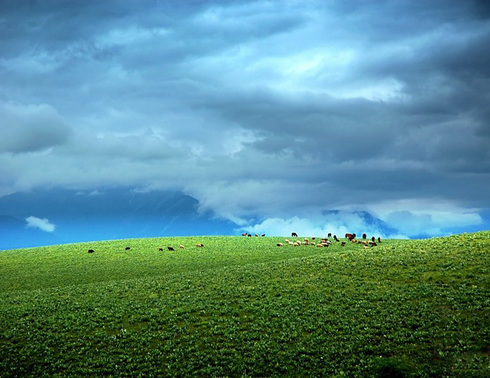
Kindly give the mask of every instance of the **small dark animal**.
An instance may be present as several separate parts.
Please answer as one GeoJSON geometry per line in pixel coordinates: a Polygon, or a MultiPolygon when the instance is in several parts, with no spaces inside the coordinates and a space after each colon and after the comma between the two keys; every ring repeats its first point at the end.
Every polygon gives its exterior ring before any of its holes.
{"type": "Polygon", "coordinates": [[[264,237],[267,235],[265,234],[260,235],[263,237],[264,237]]]}
{"type": "Polygon", "coordinates": [[[96,252],[92,249],[89,249],[88,252],[89,253],[93,253],[96,252]]]}
{"type": "Polygon", "coordinates": [[[329,238],[332,237],[332,233],[328,233],[328,236],[329,238]]]}
{"type": "Polygon", "coordinates": [[[196,246],[197,247],[201,248],[205,246],[204,245],[203,243],[197,243],[196,246]]]}
{"type": "Polygon", "coordinates": [[[346,242],[342,242],[341,245],[342,247],[346,245],[346,242]]]}
{"type": "Polygon", "coordinates": [[[278,243],[276,244],[278,247],[282,247],[283,245],[283,243],[278,243]]]}
{"type": "Polygon", "coordinates": [[[375,237],[374,236],[371,238],[372,242],[375,242],[375,237]]]}
{"type": "Polygon", "coordinates": [[[169,246],[166,248],[170,251],[174,251],[175,249],[173,247],[169,246]]]}
{"type": "Polygon", "coordinates": [[[333,237],[336,242],[339,242],[339,240],[335,234],[333,237]]]}
{"type": "Polygon", "coordinates": [[[378,237],[378,243],[381,243],[381,239],[382,238],[378,237]]]}
{"type": "Polygon", "coordinates": [[[298,234],[296,232],[292,232],[291,237],[298,237],[298,234]]]}
{"type": "Polygon", "coordinates": [[[247,236],[247,233],[242,233],[242,236],[247,236]]]}
{"type": "Polygon", "coordinates": [[[163,251],[163,248],[159,248],[159,251],[163,251]]]}
{"type": "Polygon", "coordinates": [[[246,235],[249,237],[252,237],[252,235],[250,234],[246,235]]]}
{"type": "Polygon", "coordinates": [[[124,249],[126,250],[130,250],[130,247],[129,246],[124,249]]]}
{"type": "Polygon", "coordinates": [[[363,239],[367,239],[367,236],[364,232],[362,236],[363,239]]]}

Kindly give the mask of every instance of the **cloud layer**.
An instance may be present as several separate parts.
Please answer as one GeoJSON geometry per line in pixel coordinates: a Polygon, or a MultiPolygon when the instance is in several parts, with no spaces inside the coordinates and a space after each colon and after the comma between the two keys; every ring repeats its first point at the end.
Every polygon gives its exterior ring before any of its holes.
{"type": "Polygon", "coordinates": [[[34,216],[30,216],[25,219],[27,223],[27,227],[32,228],[36,228],[42,231],[50,233],[55,231],[56,227],[54,224],[50,223],[48,219],[46,218],[39,218],[34,216]]]}
{"type": "Polygon", "coordinates": [[[86,1],[4,2],[0,5],[0,120],[0,195],[39,188],[56,187],[91,190],[104,187],[131,186],[142,190],[179,189],[198,199],[203,210],[211,210],[240,224],[264,226],[264,221],[306,219],[315,230],[327,221],[320,216],[324,210],[373,211],[408,235],[443,233],[446,228],[482,224],[482,215],[490,209],[488,189],[490,182],[490,73],[490,12],[484,1],[368,2],[331,0],[274,2],[244,1],[177,1],[155,2],[86,1]]]}

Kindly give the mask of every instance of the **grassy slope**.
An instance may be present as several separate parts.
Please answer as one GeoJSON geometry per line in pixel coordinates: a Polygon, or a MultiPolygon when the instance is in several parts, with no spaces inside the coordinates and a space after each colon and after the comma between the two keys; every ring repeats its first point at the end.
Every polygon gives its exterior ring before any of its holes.
{"type": "Polygon", "coordinates": [[[328,248],[275,246],[282,238],[204,237],[126,240],[77,244],[0,252],[0,376],[19,375],[80,375],[94,373],[109,375],[131,375],[136,373],[164,376],[268,376],[281,375],[352,376],[391,373],[418,376],[486,376],[489,370],[490,314],[490,231],[429,240],[411,241],[387,240],[369,251],[350,243],[344,248],[337,244],[328,248]],[[158,247],[187,245],[183,250],[158,252],[158,247]],[[196,242],[204,242],[205,248],[195,248],[196,242]],[[94,254],[87,254],[88,247],[96,250],[94,254]]]}

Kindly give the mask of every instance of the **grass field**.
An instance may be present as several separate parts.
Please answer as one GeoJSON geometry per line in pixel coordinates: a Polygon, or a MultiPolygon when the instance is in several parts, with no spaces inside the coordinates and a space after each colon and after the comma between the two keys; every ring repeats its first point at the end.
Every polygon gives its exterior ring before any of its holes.
{"type": "Polygon", "coordinates": [[[490,372],[490,231],[424,240],[386,240],[369,250],[349,242],[344,248],[337,242],[326,248],[307,246],[275,246],[285,238],[265,237],[190,237],[123,240],[65,245],[0,252],[0,376],[230,376],[342,376],[487,377],[490,372]],[[204,243],[204,248],[196,248],[195,243],[204,243]],[[170,244],[176,251],[167,251],[170,244]]]}

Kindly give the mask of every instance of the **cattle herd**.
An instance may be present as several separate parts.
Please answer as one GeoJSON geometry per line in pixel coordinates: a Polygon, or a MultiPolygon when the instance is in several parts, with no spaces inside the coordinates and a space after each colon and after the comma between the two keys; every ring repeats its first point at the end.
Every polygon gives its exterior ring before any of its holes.
{"type": "MultiPolygon", "coordinates": [[[[318,239],[315,237],[310,238],[306,237],[302,240],[299,240],[297,232],[292,232],[291,235],[292,238],[298,238],[293,241],[285,238],[285,243],[292,246],[311,245],[319,247],[327,247],[334,243],[339,243],[343,248],[347,243],[347,241],[340,241],[337,236],[330,233],[329,232],[327,237],[323,237],[318,239]]],[[[373,236],[368,241],[367,234],[362,234],[362,239],[360,240],[356,238],[356,233],[346,233],[345,238],[350,242],[355,244],[359,244],[366,248],[374,247],[381,243],[381,237],[375,238],[377,237],[373,236]]],[[[285,245],[284,243],[277,243],[276,246],[281,247],[285,245]]]]}
{"type": "MultiPolygon", "coordinates": [[[[203,248],[205,244],[201,243],[197,243],[196,245],[195,243],[195,247],[199,248],[203,248]]],[[[172,246],[167,246],[167,250],[170,251],[175,251],[175,248],[172,246]]],[[[90,253],[94,253],[95,251],[96,250],[90,249],[86,252],[90,253]]],[[[185,247],[184,245],[180,244],[179,247],[179,249],[184,249],[185,247]]],[[[125,251],[129,251],[131,249],[128,245],[126,248],[125,246],[125,251]]],[[[164,251],[164,248],[160,247],[159,246],[158,251],[164,251]]]]}
{"type": "MultiPolygon", "coordinates": [[[[329,232],[327,237],[318,238],[314,237],[306,237],[302,240],[299,240],[299,235],[295,232],[291,232],[291,238],[296,238],[292,241],[286,238],[284,243],[279,243],[275,244],[279,247],[285,246],[285,244],[294,246],[309,245],[320,247],[327,247],[334,243],[339,243],[342,247],[346,245],[348,241],[340,241],[336,235],[333,235],[329,232]]],[[[362,234],[362,239],[360,240],[356,238],[356,233],[346,233],[345,237],[349,242],[362,245],[365,248],[377,246],[381,242],[381,238],[372,236],[368,241],[366,232],[362,234]]],[[[194,246],[200,249],[204,247],[204,243],[198,243],[194,246]]],[[[167,251],[175,251],[174,246],[167,246],[167,251]]],[[[242,233],[242,236],[248,237],[252,237],[252,234],[248,233],[242,233]]],[[[96,251],[90,248],[87,253],[93,253],[96,251]]],[[[184,250],[185,246],[181,244],[179,248],[184,250]]],[[[128,251],[131,249],[128,245],[124,250],[128,251]]],[[[157,251],[164,251],[164,248],[160,247],[157,251]]],[[[259,237],[259,234],[254,234],[255,237],[259,237]]],[[[260,237],[265,237],[265,234],[261,234],[260,237]]]]}

